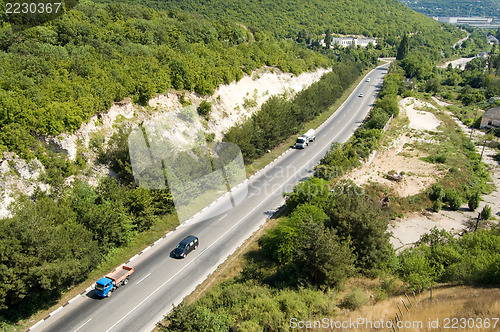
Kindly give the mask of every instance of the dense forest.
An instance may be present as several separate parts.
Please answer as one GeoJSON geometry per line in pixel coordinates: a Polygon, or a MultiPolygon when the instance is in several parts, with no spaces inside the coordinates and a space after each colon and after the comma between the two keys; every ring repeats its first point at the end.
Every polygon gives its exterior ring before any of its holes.
{"type": "MultiPolygon", "coordinates": [[[[257,1],[245,0],[241,1],[221,0],[208,0],[204,1],[190,0],[140,0],[139,2],[152,8],[182,11],[196,13],[210,19],[224,19],[236,22],[240,22],[251,27],[273,32],[279,37],[295,38],[301,30],[313,34],[324,33],[327,29],[338,34],[360,34],[369,36],[386,38],[390,36],[398,36],[404,33],[410,33],[440,29],[440,24],[406,8],[396,0],[371,0],[367,1],[357,0],[350,1],[334,0],[307,0],[291,1],[281,0],[277,1],[267,0],[257,1]]],[[[110,2],[105,0],[99,0],[105,2],[110,2]]]]}
{"type": "Polygon", "coordinates": [[[272,39],[262,32],[254,33],[241,25],[228,21],[206,21],[194,15],[159,12],[144,7],[115,3],[103,5],[86,2],[80,4],[65,15],[45,25],[14,33],[7,23],[0,28],[0,138],[18,136],[17,142],[7,139],[0,140],[0,151],[7,149],[19,152],[30,148],[31,135],[59,134],[63,131],[73,131],[95,114],[106,111],[112,103],[132,94],[136,102],[146,103],[153,95],[170,89],[183,90],[193,90],[201,94],[212,94],[217,86],[240,79],[243,75],[265,65],[278,67],[282,70],[296,74],[321,66],[328,66],[332,63],[327,57],[306,49],[290,41],[272,39]]]}
{"type": "Polygon", "coordinates": [[[400,2],[417,11],[428,16],[451,17],[471,17],[475,16],[488,17],[500,17],[500,1],[496,0],[484,0],[480,1],[472,0],[400,0],[400,2]]]}

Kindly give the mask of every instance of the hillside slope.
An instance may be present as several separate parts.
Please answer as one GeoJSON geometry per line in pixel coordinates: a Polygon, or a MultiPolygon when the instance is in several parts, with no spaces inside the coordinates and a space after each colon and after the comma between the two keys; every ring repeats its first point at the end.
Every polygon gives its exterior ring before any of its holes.
{"type": "Polygon", "coordinates": [[[396,0],[349,0],[301,0],[297,1],[279,0],[263,0],[259,1],[245,0],[236,1],[230,0],[125,0],[128,2],[141,3],[152,8],[191,12],[199,14],[209,19],[222,19],[240,22],[247,25],[274,32],[277,36],[286,37],[294,37],[302,30],[313,33],[323,33],[329,28],[333,33],[346,34],[362,34],[366,36],[383,37],[421,31],[425,31],[439,27],[438,23],[417,13],[403,5],[396,0]]]}

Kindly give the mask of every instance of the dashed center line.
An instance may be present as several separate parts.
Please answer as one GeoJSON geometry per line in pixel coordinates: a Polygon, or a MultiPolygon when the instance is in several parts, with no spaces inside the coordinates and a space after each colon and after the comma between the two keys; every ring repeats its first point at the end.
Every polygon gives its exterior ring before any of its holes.
{"type": "Polygon", "coordinates": [[[136,283],[136,285],[137,285],[143,281],[144,280],[152,274],[150,273],[148,274],[136,283]]]}
{"type": "Polygon", "coordinates": [[[77,332],[79,330],[92,320],[92,318],[91,318],[88,320],[74,331],[75,332],[77,332]]]}

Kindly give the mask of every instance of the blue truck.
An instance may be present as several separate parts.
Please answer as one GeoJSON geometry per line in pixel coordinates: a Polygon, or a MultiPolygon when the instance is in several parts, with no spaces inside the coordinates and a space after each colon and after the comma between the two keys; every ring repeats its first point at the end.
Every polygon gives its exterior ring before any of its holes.
{"type": "Polygon", "coordinates": [[[96,282],[94,290],[95,294],[99,297],[110,297],[112,292],[122,285],[126,285],[128,283],[130,275],[134,272],[134,268],[122,265],[111,273],[100,279],[96,282]]]}

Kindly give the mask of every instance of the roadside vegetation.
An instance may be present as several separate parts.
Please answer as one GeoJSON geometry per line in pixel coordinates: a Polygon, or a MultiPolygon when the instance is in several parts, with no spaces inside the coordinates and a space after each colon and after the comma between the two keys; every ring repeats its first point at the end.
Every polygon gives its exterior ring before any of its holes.
{"type": "Polygon", "coordinates": [[[280,96],[272,97],[262,106],[260,111],[242,123],[234,126],[227,131],[223,140],[238,145],[242,152],[245,162],[249,163],[265,154],[267,150],[272,149],[289,137],[301,131],[305,123],[313,119],[329,108],[336,100],[342,96],[343,92],[351,86],[365,69],[374,65],[377,61],[376,57],[369,58],[364,51],[351,51],[341,57],[339,62],[334,65],[331,72],[324,75],[321,80],[313,84],[309,88],[298,93],[291,99],[286,96],[280,96]],[[362,59],[356,61],[356,56],[362,59]],[[276,121],[276,119],[283,119],[283,121],[276,121]]]}
{"type": "MultiPolygon", "coordinates": [[[[371,151],[379,146],[383,133],[383,128],[391,116],[398,116],[398,96],[424,96],[428,82],[437,72],[429,61],[429,72],[422,68],[419,78],[415,78],[413,49],[417,49],[410,36],[407,46],[401,42],[397,61],[392,65],[379,97],[367,120],[345,144],[335,144],[315,169],[315,176],[298,184],[292,192],[286,194],[286,216],[279,218],[277,225],[266,232],[259,240],[259,247],[247,253],[241,274],[215,286],[196,302],[177,306],[161,325],[160,330],[174,331],[215,328],[220,331],[259,329],[288,330],[292,316],[298,320],[312,320],[324,317],[336,318],[343,309],[355,310],[366,304],[385,300],[388,296],[421,291],[441,283],[476,285],[498,285],[500,260],[500,227],[496,226],[467,233],[460,237],[437,228],[424,235],[416,245],[396,255],[388,240],[387,225],[390,220],[401,213],[424,209],[432,209],[437,201],[448,205],[450,209],[458,209],[468,200],[471,208],[476,208],[480,195],[488,190],[488,175],[473,144],[447,115],[435,113],[442,122],[443,131],[436,134],[436,144],[421,143],[418,149],[428,149],[424,161],[441,165],[446,172],[432,188],[420,194],[404,198],[391,196],[391,205],[383,204],[382,198],[389,194],[386,188],[374,185],[364,188],[340,177],[367,159],[371,151]],[[350,286],[361,277],[364,288],[350,286]],[[406,79],[414,77],[413,85],[406,79]],[[349,284],[349,292],[342,292],[349,284]]],[[[490,217],[485,210],[484,217],[490,217]]]]}

